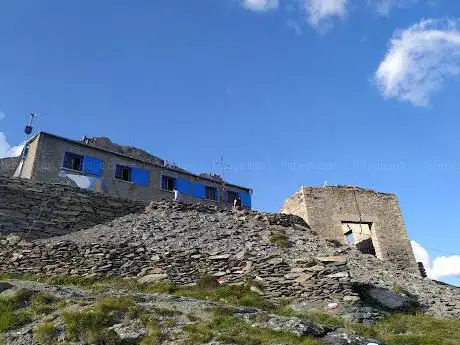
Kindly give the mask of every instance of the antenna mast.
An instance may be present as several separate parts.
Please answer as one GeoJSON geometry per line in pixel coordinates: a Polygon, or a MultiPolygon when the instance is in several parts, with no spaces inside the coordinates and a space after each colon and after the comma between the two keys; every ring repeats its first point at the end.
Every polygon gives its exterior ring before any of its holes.
{"type": "Polygon", "coordinates": [[[30,114],[30,119],[28,125],[26,125],[24,132],[26,133],[27,137],[32,133],[33,129],[33,122],[37,114],[33,113],[30,114]]]}
{"type": "Polygon", "coordinates": [[[224,200],[225,184],[225,169],[230,168],[230,165],[226,164],[225,164],[223,156],[222,155],[220,161],[216,162],[220,167],[221,173],[221,177],[222,181],[221,183],[220,204],[222,208],[224,200]]]}
{"type": "Polygon", "coordinates": [[[26,157],[28,152],[28,148],[27,143],[33,131],[33,125],[34,119],[39,115],[33,112],[30,114],[30,118],[28,123],[25,127],[24,132],[26,135],[25,142],[20,158],[21,156],[20,164],[16,171],[14,175],[15,177],[17,176],[21,177],[24,163],[26,157]]]}

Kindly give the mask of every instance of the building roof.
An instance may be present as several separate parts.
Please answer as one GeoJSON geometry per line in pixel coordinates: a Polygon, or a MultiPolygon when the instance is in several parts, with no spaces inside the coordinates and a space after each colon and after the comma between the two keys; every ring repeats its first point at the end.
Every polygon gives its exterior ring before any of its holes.
{"type": "MultiPolygon", "coordinates": [[[[202,180],[205,180],[216,183],[216,180],[210,177],[204,176],[190,172],[179,167],[175,167],[175,166],[155,164],[154,162],[137,158],[132,156],[121,153],[97,146],[85,143],[85,142],[67,138],[50,133],[41,131],[28,140],[27,143],[33,142],[39,135],[43,135],[51,137],[85,147],[97,150],[108,153],[145,164],[155,166],[167,170],[192,176],[202,180]]],[[[228,186],[243,189],[252,192],[252,189],[223,181],[226,186],[228,186]]]]}

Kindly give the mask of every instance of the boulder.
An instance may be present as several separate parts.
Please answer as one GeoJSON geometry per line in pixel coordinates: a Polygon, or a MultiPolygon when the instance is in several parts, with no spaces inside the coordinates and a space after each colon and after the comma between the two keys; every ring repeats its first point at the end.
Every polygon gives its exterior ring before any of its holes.
{"type": "Polygon", "coordinates": [[[6,237],[6,241],[7,241],[9,245],[14,245],[18,244],[21,240],[21,237],[20,237],[16,235],[10,235],[6,237]]]}
{"type": "Polygon", "coordinates": [[[416,298],[412,296],[407,295],[398,293],[385,288],[378,287],[366,285],[363,285],[358,288],[359,295],[360,294],[362,299],[372,306],[378,309],[382,309],[386,311],[395,312],[412,312],[418,310],[420,306],[416,298]]]}
{"type": "Polygon", "coordinates": [[[362,345],[361,340],[362,342],[363,338],[353,334],[351,334],[346,331],[342,329],[338,329],[334,331],[327,334],[322,340],[325,345],[362,345]]]}
{"type": "Polygon", "coordinates": [[[149,274],[151,275],[147,275],[139,279],[138,280],[139,283],[146,284],[159,282],[167,279],[169,275],[165,274],[149,274]]]}
{"type": "Polygon", "coordinates": [[[329,328],[318,325],[310,321],[301,319],[296,317],[287,317],[276,315],[270,315],[267,320],[253,325],[258,327],[271,329],[275,331],[280,331],[292,333],[298,336],[302,336],[321,337],[325,336],[330,330],[329,328]]]}
{"type": "Polygon", "coordinates": [[[138,323],[132,323],[128,324],[116,324],[109,328],[114,331],[118,336],[123,343],[124,344],[137,344],[139,339],[147,335],[147,331],[145,327],[138,323]]]}
{"type": "Polygon", "coordinates": [[[4,293],[2,292],[12,289],[14,286],[6,282],[0,282],[0,293],[4,293]]]}

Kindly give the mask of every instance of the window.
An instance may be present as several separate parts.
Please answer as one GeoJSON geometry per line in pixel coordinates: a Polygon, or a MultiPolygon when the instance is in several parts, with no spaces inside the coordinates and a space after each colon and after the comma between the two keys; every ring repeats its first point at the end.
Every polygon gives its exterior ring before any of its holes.
{"type": "Polygon", "coordinates": [[[354,245],[357,249],[363,253],[372,255],[376,256],[376,252],[373,241],[372,236],[372,223],[366,222],[342,222],[342,228],[346,241],[350,245],[354,245]]]}
{"type": "Polygon", "coordinates": [[[345,234],[348,244],[354,244],[354,236],[352,231],[349,232],[345,234]]]}
{"type": "Polygon", "coordinates": [[[228,191],[227,190],[226,195],[227,196],[225,202],[228,203],[233,204],[234,201],[237,197],[238,195],[239,194],[233,191],[228,191]]]}
{"type": "Polygon", "coordinates": [[[64,161],[63,166],[65,168],[74,170],[78,171],[82,171],[83,167],[83,156],[68,152],[66,152],[64,157],[64,161]]]}
{"type": "Polygon", "coordinates": [[[168,176],[162,176],[161,179],[161,189],[165,190],[172,191],[176,188],[176,179],[168,176]]]}
{"type": "Polygon", "coordinates": [[[116,169],[115,176],[116,179],[126,181],[131,182],[132,172],[132,168],[130,167],[118,165],[116,165],[116,169]]]}
{"type": "Polygon", "coordinates": [[[205,198],[209,200],[217,200],[217,189],[214,187],[210,187],[206,186],[205,189],[205,198]]]}

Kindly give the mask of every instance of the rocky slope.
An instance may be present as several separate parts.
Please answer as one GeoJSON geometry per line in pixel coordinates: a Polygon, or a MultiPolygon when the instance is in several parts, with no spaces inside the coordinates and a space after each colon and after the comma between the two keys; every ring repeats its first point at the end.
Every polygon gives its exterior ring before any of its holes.
{"type": "Polygon", "coordinates": [[[3,333],[0,325],[0,338],[5,344],[12,345],[70,344],[75,345],[90,344],[190,344],[233,344],[236,340],[239,344],[278,343],[290,340],[288,344],[327,345],[358,344],[363,337],[335,326],[323,325],[297,317],[270,314],[256,308],[225,305],[221,303],[163,294],[143,293],[119,290],[109,288],[102,292],[70,286],[50,285],[31,281],[10,280],[0,282],[0,302],[8,300],[17,307],[14,315],[22,315],[20,320],[16,320],[16,327],[3,333]],[[219,321],[227,324],[212,330],[205,328],[219,321]],[[243,342],[241,334],[247,331],[247,341],[243,342]],[[237,330],[231,328],[239,325],[237,330]]]}
{"type": "Polygon", "coordinates": [[[17,238],[4,239],[0,243],[0,272],[54,275],[135,277],[142,282],[153,282],[168,280],[180,285],[192,284],[204,275],[210,274],[226,284],[247,282],[254,279],[261,286],[260,293],[272,300],[289,298],[297,310],[333,311],[356,321],[369,322],[379,318],[382,310],[406,310],[414,308],[416,299],[420,305],[418,309],[440,318],[449,317],[460,317],[460,294],[457,288],[438,284],[430,280],[421,278],[417,273],[400,271],[390,263],[384,262],[349,247],[344,247],[321,240],[299,217],[276,214],[268,214],[244,210],[232,211],[198,204],[192,205],[169,202],[156,202],[150,204],[143,212],[126,216],[96,227],[43,241],[24,242],[17,238]]]}

